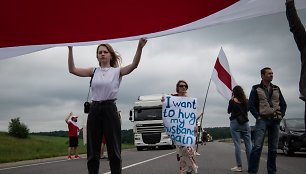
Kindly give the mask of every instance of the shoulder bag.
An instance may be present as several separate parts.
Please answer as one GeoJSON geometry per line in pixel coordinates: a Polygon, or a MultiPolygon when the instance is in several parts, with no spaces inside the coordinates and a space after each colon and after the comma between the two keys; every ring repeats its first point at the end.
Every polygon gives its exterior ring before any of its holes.
{"type": "Polygon", "coordinates": [[[86,102],[84,102],[84,113],[89,113],[90,109],[90,107],[91,103],[88,101],[91,87],[92,80],[95,72],[96,70],[96,68],[95,68],[91,77],[89,88],[86,102]]]}

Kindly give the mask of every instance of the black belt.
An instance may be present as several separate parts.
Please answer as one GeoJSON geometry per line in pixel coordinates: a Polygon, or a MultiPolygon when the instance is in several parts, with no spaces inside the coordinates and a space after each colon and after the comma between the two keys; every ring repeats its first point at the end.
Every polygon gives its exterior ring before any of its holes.
{"type": "Polygon", "coordinates": [[[270,117],[266,117],[258,116],[257,119],[268,120],[272,120],[272,118],[270,117]]]}
{"type": "Polygon", "coordinates": [[[110,100],[106,100],[96,101],[92,101],[93,104],[115,104],[116,99],[112,99],[110,100]]]}

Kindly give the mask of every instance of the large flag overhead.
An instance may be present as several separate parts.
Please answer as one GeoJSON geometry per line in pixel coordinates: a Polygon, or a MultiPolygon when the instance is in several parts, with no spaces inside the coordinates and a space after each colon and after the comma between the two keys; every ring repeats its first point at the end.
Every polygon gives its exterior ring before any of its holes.
{"type": "Polygon", "coordinates": [[[234,78],[231,73],[228,61],[226,56],[222,48],[221,48],[214,67],[211,79],[214,82],[218,92],[225,98],[228,100],[230,100],[232,95],[232,91],[233,87],[237,85],[237,84],[234,78]]]}
{"type": "MultiPolygon", "coordinates": [[[[152,38],[182,32],[193,30],[216,24],[223,23],[265,15],[280,12],[285,10],[285,0],[193,0],[190,2],[175,0],[160,0],[148,1],[138,0],[113,0],[109,1],[99,0],[89,0],[85,1],[77,0],[46,0],[42,1],[34,0],[2,0],[0,3],[0,19],[1,23],[0,32],[0,59],[9,58],[57,46],[76,45],[90,45],[138,39],[142,37],[152,38]]],[[[297,8],[306,8],[306,0],[295,0],[297,8]]]]}

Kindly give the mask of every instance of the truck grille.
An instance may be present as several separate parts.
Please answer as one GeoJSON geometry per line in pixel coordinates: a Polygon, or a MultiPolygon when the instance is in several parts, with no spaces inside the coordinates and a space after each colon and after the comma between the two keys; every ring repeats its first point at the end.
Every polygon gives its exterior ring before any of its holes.
{"type": "Polygon", "coordinates": [[[141,133],[142,137],[144,143],[149,144],[155,144],[160,142],[161,138],[161,132],[164,132],[164,127],[162,123],[156,123],[154,124],[138,124],[136,125],[137,133],[141,133]]]}
{"type": "Polygon", "coordinates": [[[161,133],[142,133],[142,138],[144,143],[149,144],[155,144],[160,142],[161,138],[161,133]]]}
{"type": "Polygon", "coordinates": [[[162,123],[157,123],[155,124],[137,124],[136,127],[136,132],[139,133],[157,133],[164,132],[164,127],[162,123]]]}

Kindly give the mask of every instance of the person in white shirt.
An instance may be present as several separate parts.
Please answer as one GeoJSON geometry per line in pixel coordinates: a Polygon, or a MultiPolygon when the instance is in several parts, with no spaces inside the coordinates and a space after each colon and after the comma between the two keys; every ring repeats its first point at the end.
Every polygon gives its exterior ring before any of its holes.
{"type": "Polygon", "coordinates": [[[97,48],[97,59],[100,66],[96,68],[91,67],[89,68],[77,68],[74,64],[72,46],[68,46],[68,64],[69,72],[77,76],[84,77],[89,77],[93,76],[92,83],[92,105],[91,105],[87,121],[87,165],[89,174],[99,174],[100,155],[102,135],[105,135],[107,146],[108,156],[110,163],[111,174],[121,174],[122,170],[121,161],[121,129],[120,118],[119,118],[115,101],[118,93],[121,80],[124,75],[127,75],[137,68],[140,61],[143,47],[146,45],[147,40],[142,37],[139,41],[137,49],[132,63],[126,66],[120,67],[121,58],[109,44],[100,44],[97,48]]]}

